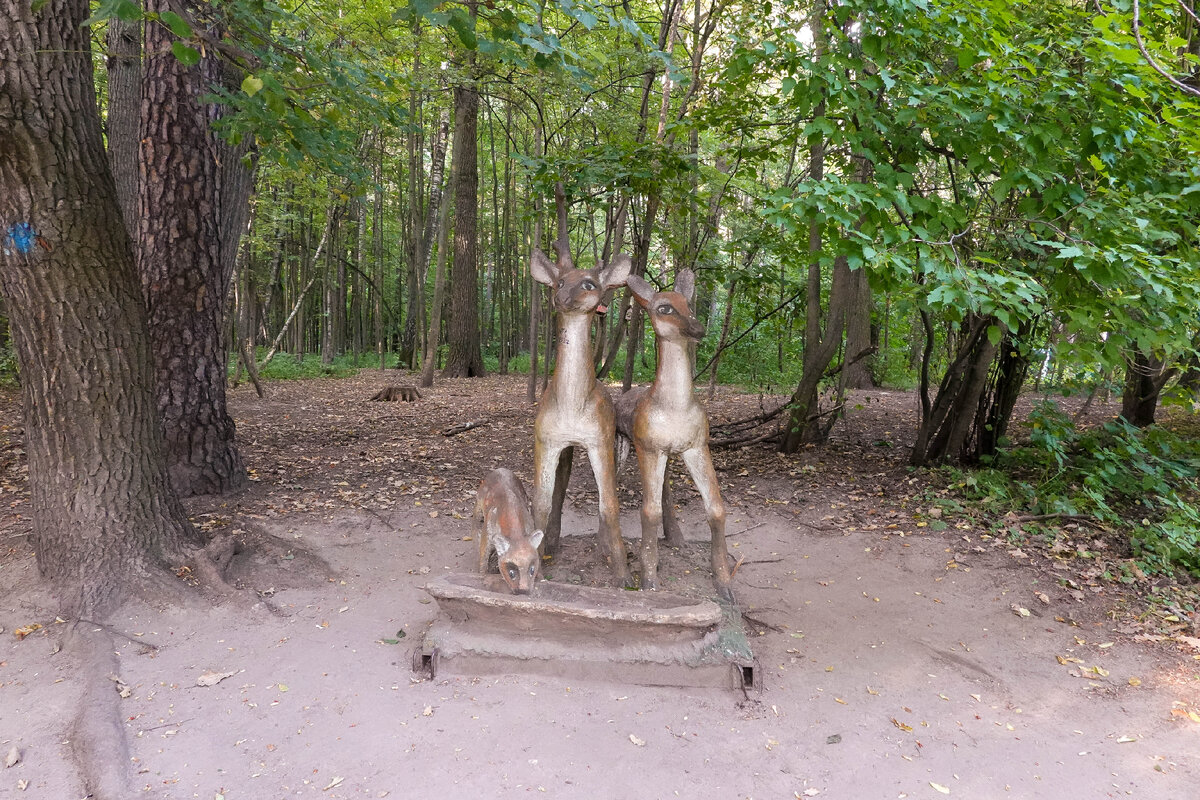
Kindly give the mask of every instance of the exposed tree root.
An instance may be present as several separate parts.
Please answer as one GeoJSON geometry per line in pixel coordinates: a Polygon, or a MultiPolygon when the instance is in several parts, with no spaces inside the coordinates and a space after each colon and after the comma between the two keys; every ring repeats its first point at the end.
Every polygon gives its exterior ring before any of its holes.
{"type": "Polygon", "coordinates": [[[89,798],[100,800],[126,800],[134,795],[129,747],[121,721],[118,692],[111,677],[118,674],[119,665],[110,633],[89,623],[75,622],[68,634],[66,648],[82,665],[76,677],[85,685],[78,711],[72,722],[69,735],[70,753],[89,798]]]}
{"type": "Polygon", "coordinates": [[[202,589],[214,603],[228,602],[247,611],[262,607],[273,614],[281,614],[280,609],[258,593],[248,588],[240,588],[227,578],[235,556],[242,552],[236,539],[232,535],[222,534],[215,537],[203,548],[195,552],[190,566],[202,589]]]}

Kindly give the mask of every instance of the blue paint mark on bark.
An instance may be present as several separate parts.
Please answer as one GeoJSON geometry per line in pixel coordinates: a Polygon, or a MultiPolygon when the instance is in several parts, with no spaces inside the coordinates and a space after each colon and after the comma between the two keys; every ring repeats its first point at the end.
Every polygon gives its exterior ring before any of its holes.
{"type": "Polygon", "coordinates": [[[6,234],[6,245],[10,242],[13,248],[20,253],[29,253],[40,238],[30,222],[19,222],[8,227],[6,234]]]}

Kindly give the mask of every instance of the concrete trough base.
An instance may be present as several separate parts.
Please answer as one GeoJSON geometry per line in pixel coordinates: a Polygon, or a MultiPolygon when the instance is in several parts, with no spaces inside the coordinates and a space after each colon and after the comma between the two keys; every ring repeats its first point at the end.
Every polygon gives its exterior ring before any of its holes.
{"type": "Polygon", "coordinates": [[[437,602],[440,612],[414,656],[414,670],[434,677],[441,674],[534,674],[577,680],[597,680],[643,685],[761,689],[738,609],[668,593],[648,593],[586,587],[543,580],[532,595],[511,595],[499,576],[461,573],[443,576],[424,587],[437,602]]]}

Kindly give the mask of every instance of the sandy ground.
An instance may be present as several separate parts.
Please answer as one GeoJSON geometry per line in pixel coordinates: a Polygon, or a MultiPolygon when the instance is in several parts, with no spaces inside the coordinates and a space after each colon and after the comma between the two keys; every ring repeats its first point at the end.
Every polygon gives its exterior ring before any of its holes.
{"type": "MultiPolygon", "coordinates": [[[[1194,799],[1200,792],[1200,659],[1185,646],[1138,637],[1121,620],[1122,598],[1114,587],[1095,585],[1078,600],[1060,581],[1064,567],[1013,552],[965,523],[935,532],[907,517],[874,526],[858,523],[894,514],[866,476],[852,485],[819,459],[847,462],[835,449],[810,457],[791,483],[758,477],[733,454],[720,455],[734,553],[746,559],[734,581],[740,605],[749,614],[761,692],[651,687],[514,675],[419,677],[411,671],[412,653],[438,609],[421,587],[437,574],[469,570],[475,555],[467,486],[501,460],[528,477],[522,439],[496,435],[507,410],[496,407],[489,427],[446,439],[434,432],[445,420],[461,419],[462,384],[436,389],[419,404],[374,404],[355,422],[329,396],[308,407],[334,420],[314,433],[329,447],[343,447],[341,469],[310,443],[311,471],[275,466],[300,462],[285,444],[295,432],[268,430],[263,418],[283,419],[276,402],[299,412],[311,384],[284,388],[266,402],[240,389],[231,400],[257,482],[244,496],[194,504],[196,519],[260,544],[258,558],[238,565],[234,577],[265,598],[256,606],[205,609],[132,605],[108,621],[120,671],[112,676],[138,797],[216,800],[279,798],[478,798],[519,793],[562,798],[1082,798],[1194,799]],[[429,469],[384,463],[379,474],[347,465],[372,461],[390,433],[428,436],[429,469]],[[839,523],[841,507],[862,504],[854,524],[839,523]],[[213,686],[196,685],[200,675],[231,673],[213,686]],[[402,424],[412,414],[425,414],[420,432],[402,424]]],[[[72,800],[86,796],[67,741],[88,666],[59,647],[64,632],[18,529],[5,535],[0,571],[0,757],[16,747],[19,763],[0,770],[0,797],[72,800]],[[12,631],[36,621],[46,627],[20,640],[12,631]]],[[[595,499],[582,464],[573,479],[563,558],[547,572],[556,579],[591,579],[595,499]]],[[[692,547],[665,560],[660,572],[669,588],[706,592],[703,509],[692,498],[681,512],[692,547]]],[[[623,528],[630,545],[638,525],[632,468],[625,469],[623,528]]],[[[360,395],[385,379],[369,375],[330,391],[360,395]]],[[[515,379],[497,379],[484,394],[513,389],[515,379]]],[[[871,476],[878,465],[849,463],[847,469],[871,476]]],[[[527,424],[522,406],[512,413],[514,432],[527,424]]],[[[909,479],[895,472],[882,494],[909,479]]]]}

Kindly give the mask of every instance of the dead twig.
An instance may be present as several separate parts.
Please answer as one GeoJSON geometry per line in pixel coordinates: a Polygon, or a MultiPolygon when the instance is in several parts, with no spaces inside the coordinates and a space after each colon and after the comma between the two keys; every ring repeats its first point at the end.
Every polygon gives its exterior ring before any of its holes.
{"type": "Polygon", "coordinates": [[[742,612],[742,616],[745,621],[751,625],[776,632],[783,632],[784,628],[767,622],[746,612],[742,612]]]}
{"type": "Polygon", "coordinates": [[[147,652],[157,652],[162,646],[140,638],[136,638],[107,624],[84,618],[80,618],[76,621],[81,624],[89,625],[103,630],[114,636],[125,639],[142,647],[147,649],[147,652]]]}
{"type": "Polygon", "coordinates": [[[1057,519],[1084,523],[1093,527],[1100,529],[1104,527],[1100,521],[1090,515],[1080,514],[1075,514],[1067,512],[1057,512],[1044,514],[1019,516],[1011,519],[1011,521],[1019,523],[1044,521],[1057,519]]]}
{"type": "Polygon", "coordinates": [[[465,432],[491,423],[491,419],[480,419],[454,425],[447,428],[441,432],[443,436],[448,437],[460,434],[465,432]]]}
{"type": "Polygon", "coordinates": [[[777,439],[782,435],[781,431],[776,430],[760,435],[752,435],[720,440],[710,440],[709,444],[710,448],[723,449],[750,445],[777,439]]]}
{"type": "Polygon", "coordinates": [[[727,534],[727,538],[741,535],[767,524],[765,521],[761,521],[755,524],[738,531],[727,534]]]}

